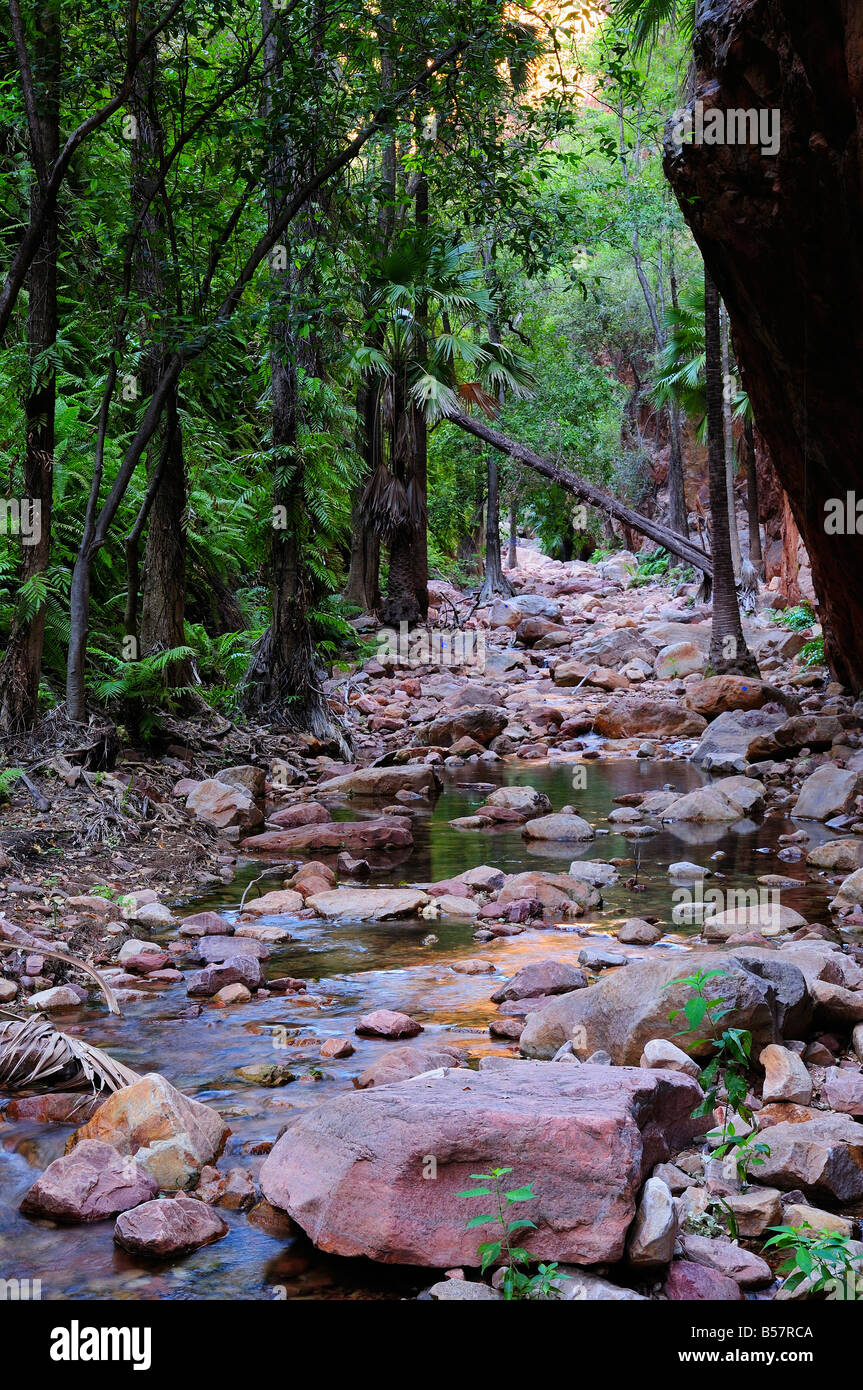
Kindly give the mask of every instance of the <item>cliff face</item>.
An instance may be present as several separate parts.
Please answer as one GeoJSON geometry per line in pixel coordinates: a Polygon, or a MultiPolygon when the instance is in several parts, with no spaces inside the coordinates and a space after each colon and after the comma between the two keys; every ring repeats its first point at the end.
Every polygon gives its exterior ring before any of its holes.
{"type": "Polygon", "coordinates": [[[730,311],[746,389],[810,557],[827,636],[828,653],[838,676],[857,692],[863,686],[863,4],[851,0],[703,0],[696,41],[696,100],[707,110],[780,109],[781,142],[778,154],[765,156],[759,144],[666,144],[666,173],[730,311]],[[856,534],[856,512],[841,532],[828,520],[830,499],[845,499],[850,492],[861,500],[860,535],[856,534]]]}

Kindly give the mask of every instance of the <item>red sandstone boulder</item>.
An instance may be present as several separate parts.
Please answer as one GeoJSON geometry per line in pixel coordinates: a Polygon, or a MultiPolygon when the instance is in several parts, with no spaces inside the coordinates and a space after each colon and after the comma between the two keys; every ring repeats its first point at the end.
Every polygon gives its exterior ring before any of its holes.
{"type": "Polygon", "coordinates": [[[505,1155],[515,1180],[533,1180],[539,1197],[524,1210],[538,1226],[523,1236],[523,1245],[537,1258],[588,1264],[620,1260],[643,1181],[652,1168],[691,1141],[701,1123],[690,1118],[702,1095],[694,1079],[673,1073],[591,1066],[569,1067],[501,1060],[494,1069],[471,1075],[461,1069],[341,1095],[296,1118],[263,1163],[260,1184],[268,1202],[290,1213],[320,1249],[345,1255],[441,1268],[476,1264],[477,1233],[465,1230],[466,1208],[458,1193],[477,1184],[471,1177],[505,1155]],[[437,1158],[436,1180],[426,1181],[429,1154],[437,1158]]]}
{"type": "Polygon", "coordinates": [[[128,1158],[124,1159],[111,1144],[95,1140],[81,1142],[72,1152],[53,1161],[27,1192],[21,1204],[22,1212],[63,1223],[90,1223],[112,1217],[155,1196],[159,1189],[153,1177],[128,1158]]]}
{"type": "Polygon", "coordinates": [[[307,825],[288,830],[269,831],[241,841],[243,850],[260,853],[336,853],[345,849],[387,849],[407,847],[413,843],[411,823],[407,817],[386,816],[379,819],[353,822],[337,822],[307,825]]]}

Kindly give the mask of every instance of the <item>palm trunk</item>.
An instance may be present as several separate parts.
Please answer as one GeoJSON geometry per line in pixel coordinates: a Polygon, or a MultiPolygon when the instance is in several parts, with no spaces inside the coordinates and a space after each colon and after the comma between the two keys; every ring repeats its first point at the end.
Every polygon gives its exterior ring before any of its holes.
{"type": "MultiPolygon", "coordinates": [[[[51,547],[56,382],[54,370],[41,369],[25,400],[25,450],[23,474],[24,498],[40,512],[37,544],[22,545],[21,586],[32,584],[47,573],[51,547]]],[[[38,603],[31,617],[15,621],[0,667],[0,731],[18,733],[32,726],[37,718],[46,615],[44,601],[38,603]]],[[[36,18],[36,70],[40,78],[36,136],[41,152],[33,151],[34,166],[50,170],[59,151],[59,88],[61,61],[61,36],[58,0],[44,0],[36,18]]],[[[54,346],[57,330],[57,282],[58,220],[56,206],[46,221],[38,251],[30,268],[27,328],[29,357],[31,366],[42,352],[54,346]]],[[[31,216],[40,203],[40,188],[37,180],[31,190],[31,216]]]]}
{"type": "Polygon", "coordinates": [[[710,656],[710,665],[717,674],[732,672],[753,676],[758,676],[757,663],[748,650],[742,630],[732,556],[723,413],[724,377],[719,295],[714,281],[705,267],[706,397],[707,401],[709,485],[713,568],[713,611],[710,656]]]}

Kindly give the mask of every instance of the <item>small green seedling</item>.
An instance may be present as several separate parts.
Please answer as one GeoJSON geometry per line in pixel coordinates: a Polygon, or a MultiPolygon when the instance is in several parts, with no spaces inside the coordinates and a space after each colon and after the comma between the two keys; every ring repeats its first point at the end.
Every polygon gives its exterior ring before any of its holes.
{"type": "Polygon", "coordinates": [[[537,1200],[532,1183],[508,1190],[504,1189],[504,1180],[513,1170],[509,1167],[497,1167],[487,1174],[471,1174],[472,1179],[485,1185],[460,1192],[459,1196],[467,1199],[490,1198],[496,1210],[478,1215],[469,1219],[465,1228],[469,1230],[492,1224],[497,1227],[497,1238],[479,1243],[477,1250],[483,1274],[493,1265],[500,1264],[504,1269],[501,1287],[506,1301],[550,1299],[556,1287],[557,1264],[539,1264],[534,1275],[526,1272],[533,1259],[523,1248],[513,1244],[511,1238],[520,1230],[536,1229],[535,1223],[527,1217],[509,1217],[509,1209],[520,1203],[537,1200]]]}

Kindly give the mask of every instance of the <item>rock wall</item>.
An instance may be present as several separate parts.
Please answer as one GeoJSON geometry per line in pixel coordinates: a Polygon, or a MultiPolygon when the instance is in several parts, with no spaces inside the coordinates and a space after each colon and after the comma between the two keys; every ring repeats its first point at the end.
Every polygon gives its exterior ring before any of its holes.
{"type": "Polygon", "coordinates": [[[693,99],[710,108],[781,110],[781,146],[775,158],[748,144],[666,144],[666,173],[730,311],[746,387],[811,562],[813,584],[822,606],[828,654],[837,675],[855,691],[863,690],[863,586],[849,582],[862,552],[857,534],[829,534],[825,526],[826,504],[860,488],[863,411],[859,377],[863,346],[863,8],[850,0],[703,0],[695,43],[697,67],[693,99]]]}

